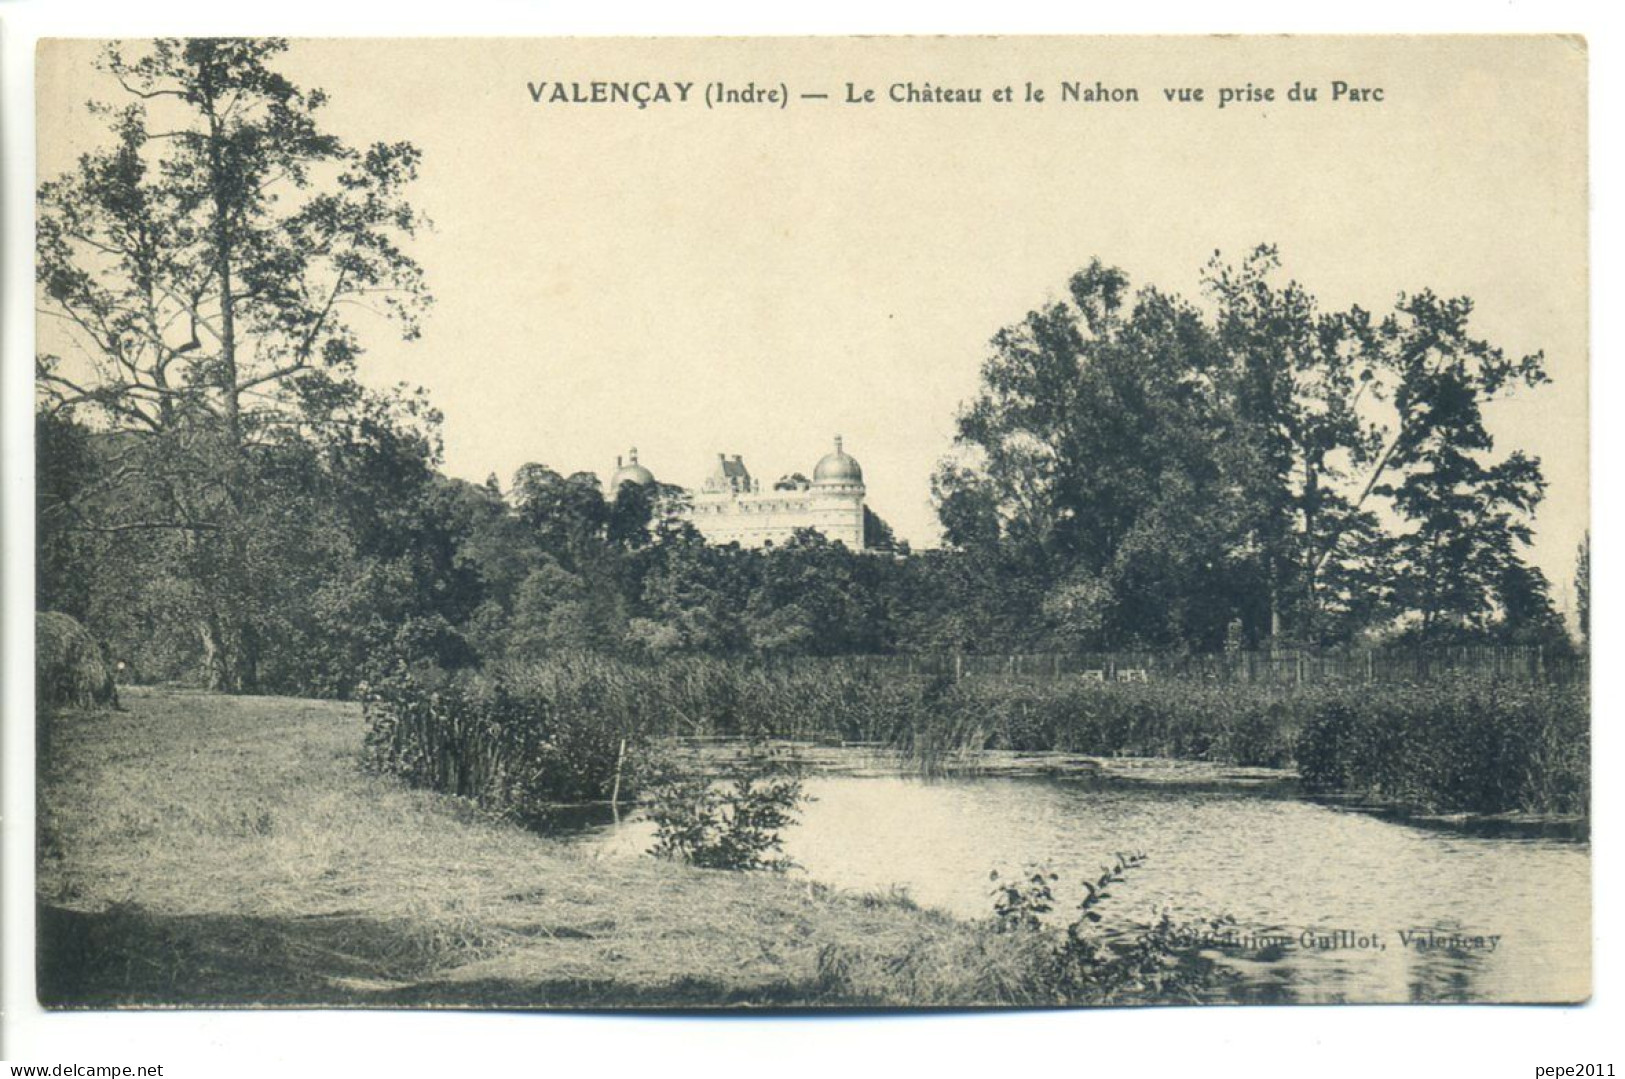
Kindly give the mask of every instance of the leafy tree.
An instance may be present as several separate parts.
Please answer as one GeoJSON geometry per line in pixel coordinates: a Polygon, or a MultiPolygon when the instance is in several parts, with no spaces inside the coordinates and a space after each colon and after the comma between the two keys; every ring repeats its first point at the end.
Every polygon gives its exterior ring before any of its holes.
{"type": "Polygon", "coordinates": [[[1538,463],[1517,452],[1498,460],[1481,415],[1487,401],[1545,380],[1541,355],[1512,358],[1468,332],[1469,299],[1441,300],[1428,291],[1400,298],[1394,313],[1378,322],[1360,308],[1326,313],[1297,282],[1277,283],[1278,252],[1262,245],[1236,266],[1215,257],[1204,274],[1209,313],[1148,287],[1130,296],[1127,276],[1096,261],[1070,279],[1070,301],[1049,304],[995,334],[978,393],[959,416],[955,453],[940,465],[932,484],[946,540],[979,571],[1039,584],[1038,599],[1013,588],[985,596],[1005,622],[1041,626],[1049,642],[1071,648],[1135,645],[1210,649],[1281,641],[1334,643],[1398,617],[1417,619],[1422,637],[1548,633],[1549,589],[1521,558],[1544,486],[1538,463]]]}
{"type": "Polygon", "coordinates": [[[744,613],[745,629],[755,650],[772,654],[822,655],[889,651],[888,625],[877,580],[877,560],[834,543],[814,529],[798,529],[783,546],[761,552],[755,584],[744,613]]]}
{"type": "Polygon", "coordinates": [[[641,605],[646,614],[639,632],[639,645],[656,651],[727,655],[743,653],[747,643],[743,614],[756,578],[756,552],[745,552],[736,545],[716,546],[708,544],[692,525],[686,524],[663,533],[651,554],[653,564],[642,578],[641,605]]]}
{"type": "Polygon", "coordinates": [[[435,422],[432,412],[393,408],[363,390],[353,376],[361,345],[354,313],[379,310],[412,337],[427,297],[418,266],[402,248],[421,223],[400,192],[415,175],[419,153],[405,142],[350,148],[317,124],[325,94],[296,87],[271,66],[287,46],[282,40],[156,40],[137,58],[110,45],[100,64],[127,96],[124,105],[94,107],[107,120],[109,143],[83,155],[76,170],[39,187],[37,278],[42,311],[56,321],[62,352],[41,353],[36,364],[42,411],[106,433],[106,467],[74,497],[77,531],[140,540],[144,577],[173,581],[174,613],[193,626],[210,686],[238,690],[256,689],[268,630],[266,585],[282,578],[288,552],[274,528],[296,517],[301,499],[285,500],[279,472],[309,447],[362,446],[397,422],[435,422]]]}
{"type": "Polygon", "coordinates": [[[982,390],[958,417],[957,457],[942,463],[933,484],[948,541],[967,552],[1003,547],[1016,573],[1060,590],[1045,606],[1062,637],[1082,644],[1079,629],[1089,626],[1090,643],[1170,642],[1186,630],[1222,639],[1227,615],[1202,628],[1184,626],[1183,616],[1168,617],[1167,597],[1191,580],[1220,591],[1236,557],[1224,546],[1236,508],[1217,471],[1222,439],[1219,355],[1213,335],[1192,306],[1149,288],[1130,298],[1127,276],[1096,261],[1070,281],[1071,303],[1053,303],[996,334],[982,372],[982,390]],[[1079,587],[1111,607],[1074,620],[1079,587]]]}
{"type": "Polygon", "coordinates": [[[614,492],[609,508],[605,536],[610,544],[625,548],[636,548],[649,544],[659,498],[659,493],[632,482],[623,482],[619,490],[614,492]]]}
{"type": "Polygon", "coordinates": [[[1519,558],[1512,558],[1504,567],[1495,587],[1495,599],[1500,617],[1491,629],[1495,636],[1510,643],[1541,646],[1553,654],[1571,654],[1573,643],[1552,600],[1550,584],[1542,571],[1519,558]]]}
{"type": "Polygon", "coordinates": [[[1271,284],[1280,262],[1273,246],[1258,247],[1238,268],[1211,262],[1206,283],[1217,304],[1217,333],[1225,351],[1235,432],[1226,469],[1246,496],[1249,537],[1260,556],[1260,575],[1270,602],[1270,635],[1309,641],[1335,640],[1382,616],[1383,604],[1419,614],[1427,637],[1441,618],[1482,631],[1496,614],[1498,592],[1530,599],[1546,589],[1511,584],[1530,580],[1517,552],[1531,538],[1527,522],[1545,487],[1537,464],[1516,453],[1497,465],[1482,460],[1492,447],[1481,414],[1483,404],[1519,386],[1545,381],[1539,354],[1515,359],[1468,333],[1469,299],[1442,300],[1428,292],[1400,298],[1394,313],[1377,324],[1360,307],[1325,314],[1298,283],[1271,284]],[[1405,521],[1394,535],[1385,535],[1374,511],[1380,498],[1405,521]]]}
{"type": "Polygon", "coordinates": [[[1514,358],[1467,332],[1472,303],[1466,297],[1446,301],[1426,291],[1401,300],[1373,337],[1375,359],[1392,381],[1395,418],[1366,488],[1390,499],[1404,529],[1394,540],[1394,586],[1398,607],[1419,617],[1423,640],[1484,629],[1497,613],[1497,591],[1510,575],[1519,573],[1520,552],[1532,539],[1532,516],[1546,488],[1539,462],[1517,450],[1497,462],[1489,459],[1495,445],[1483,422],[1483,405],[1519,385],[1534,386],[1547,380],[1540,353],[1514,358]]]}
{"type": "Polygon", "coordinates": [[[511,496],[519,519],[532,530],[539,547],[569,569],[577,570],[594,560],[603,548],[612,509],[603,497],[597,477],[590,473],[578,472],[566,477],[543,465],[528,462],[518,470],[513,479],[511,496]]]}
{"type": "Polygon", "coordinates": [[[890,525],[865,504],[863,512],[864,549],[871,551],[904,554],[908,553],[908,544],[904,541],[898,541],[890,525]]]}
{"type": "Polygon", "coordinates": [[[446,480],[440,495],[442,511],[456,537],[456,559],[479,579],[482,603],[494,604],[504,613],[511,612],[520,583],[547,558],[532,530],[513,512],[499,487],[490,482],[479,487],[454,480],[446,480]]]}
{"type": "Polygon", "coordinates": [[[1578,548],[1576,561],[1575,580],[1578,626],[1581,643],[1588,648],[1590,644],[1590,597],[1591,577],[1589,551],[1589,532],[1587,532],[1578,548]]]}
{"type": "Polygon", "coordinates": [[[1373,378],[1362,347],[1370,320],[1358,307],[1346,313],[1321,311],[1313,297],[1294,280],[1278,286],[1272,278],[1281,266],[1276,247],[1263,244],[1237,265],[1227,265],[1217,252],[1207,268],[1203,284],[1216,306],[1215,332],[1223,357],[1225,424],[1232,436],[1220,442],[1224,469],[1240,498],[1241,519],[1268,621],[1252,628],[1254,638],[1316,640],[1326,592],[1338,593],[1343,561],[1329,556],[1334,536],[1350,558],[1366,552],[1356,542],[1371,535],[1372,520],[1351,504],[1343,492],[1351,471],[1370,464],[1381,443],[1377,427],[1362,408],[1373,378]]]}

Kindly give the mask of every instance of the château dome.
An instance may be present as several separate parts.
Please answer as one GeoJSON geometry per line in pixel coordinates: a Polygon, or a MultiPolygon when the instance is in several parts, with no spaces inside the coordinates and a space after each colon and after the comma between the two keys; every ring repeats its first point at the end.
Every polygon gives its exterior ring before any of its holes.
{"type": "Polygon", "coordinates": [[[610,482],[609,493],[612,497],[619,492],[623,483],[630,482],[645,487],[655,484],[655,478],[649,470],[638,463],[638,454],[636,448],[632,448],[628,462],[623,463],[621,458],[617,457],[617,467],[610,482]]]}
{"type": "Polygon", "coordinates": [[[863,485],[863,475],[861,467],[855,458],[845,453],[842,447],[842,437],[836,436],[834,440],[834,450],[822,458],[815,467],[813,483],[823,485],[863,485]]]}

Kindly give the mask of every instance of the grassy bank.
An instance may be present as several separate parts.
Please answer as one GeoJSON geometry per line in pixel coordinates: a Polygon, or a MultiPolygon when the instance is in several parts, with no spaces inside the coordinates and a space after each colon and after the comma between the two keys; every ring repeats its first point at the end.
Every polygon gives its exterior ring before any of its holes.
{"type": "Polygon", "coordinates": [[[898,898],[837,895],[792,877],[702,871],[651,859],[599,861],[479,813],[471,804],[363,772],[361,710],[351,705],[272,698],[231,698],[168,690],[129,690],[122,711],[68,711],[55,716],[40,757],[39,994],[51,1006],[208,1005],[676,1006],[1051,1003],[1037,940],[923,911],[898,898]]]}
{"type": "Polygon", "coordinates": [[[1111,756],[1157,756],[1248,765],[1296,766],[1314,789],[1362,794],[1426,810],[1584,815],[1589,801],[1589,716],[1585,684],[1455,679],[1419,684],[1336,682],[1296,685],[1178,680],[1133,683],[901,674],[840,665],[775,667],[714,660],[679,660],[647,666],[585,657],[427,681],[405,674],[377,688],[368,706],[372,759],[382,770],[423,786],[471,797],[492,808],[524,814],[549,803],[606,799],[618,770],[633,789],[652,741],[662,735],[752,735],[890,745],[928,771],[965,753],[991,748],[1111,756]]]}

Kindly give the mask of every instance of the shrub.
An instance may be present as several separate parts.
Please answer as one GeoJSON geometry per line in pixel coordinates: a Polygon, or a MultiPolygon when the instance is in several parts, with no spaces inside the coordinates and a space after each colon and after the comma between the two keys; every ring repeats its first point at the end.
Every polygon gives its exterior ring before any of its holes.
{"type": "Polygon", "coordinates": [[[900,953],[879,947],[828,946],[819,954],[817,984],[829,1000],[961,1006],[972,1004],[1051,1005],[1193,1002],[1206,999],[1227,974],[1199,953],[1205,942],[1222,936],[1231,919],[1182,926],[1164,911],[1148,924],[1110,923],[1101,912],[1112,889],[1143,861],[1142,855],[1121,855],[1095,878],[1084,882],[1086,894],[1070,924],[1056,925],[1053,919],[1055,874],[1042,867],[1031,867],[1012,879],[994,874],[994,917],[908,943],[900,953]]]}
{"type": "Polygon", "coordinates": [[[1192,941],[1200,941],[1230,922],[1222,918],[1201,927],[1177,923],[1165,910],[1148,926],[1122,926],[1107,932],[1101,910],[1115,886],[1125,883],[1128,873],[1144,864],[1144,853],[1120,854],[1093,879],[1082,882],[1085,892],[1076,917],[1061,930],[1044,920],[1053,907],[1055,874],[1041,867],[1031,868],[1024,876],[995,887],[995,927],[999,932],[1035,935],[1043,944],[1032,952],[1032,979],[1039,992],[1059,1003],[1106,1003],[1127,998],[1195,1002],[1219,976],[1212,964],[1198,957],[1192,941]]]}
{"type": "Polygon", "coordinates": [[[36,616],[36,698],[41,707],[59,706],[86,707],[116,703],[116,691],[111,669],[98,643],[84,627],[70,616],[55,612],[39,612],[36,616]]]}
{"type": "Polygon", "coordinates": [[[716,782],[708,777],[690,777],[672,780],[654,788],[648,812],[656,827],[656,841],[650,852],[656,856],[683,861],[701,868],[740,870],[766,869],[783,872],[795,866],[782,852],[782,830],[794,823],[796,814],[805,797],[800,779],[758,766],[738,772],[725,782],[716,782]]]}

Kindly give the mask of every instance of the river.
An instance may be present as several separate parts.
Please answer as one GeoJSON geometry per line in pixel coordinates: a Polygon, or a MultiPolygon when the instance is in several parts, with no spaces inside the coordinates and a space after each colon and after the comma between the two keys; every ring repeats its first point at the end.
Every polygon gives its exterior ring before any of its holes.
{"type": "MultiPolygon", "coordinates": [[[[1146,855],[1102,909],[1109,925],[1147,922],[1166,909],[1179,921],[1235,918],[1231,939],[1208,953],[1233,971],[1219,998],[1255,1002],[1551,1001],[1584,996],[1590,979],[1590,848],[1585,840],[1394,818],[1306,798],[1285,773],[1142,760],[1101,762],[1071,774],[922,779],[868,766],[810,774],[800,823],[785,833],[785,850],[813,880],[851,891],[905,890],[916,902],[971,919],[990,915],[992,870],[1007,874],[1040,864],[1055,872],[1058,913],[1075,906],[1083,894],[1079,882],[1124,851],[1146,855]]],[[[653,825],[634,813],[620,822],[583,828],[571,841],[597,857],[641,857],[652,843],[653,825]]]]}

